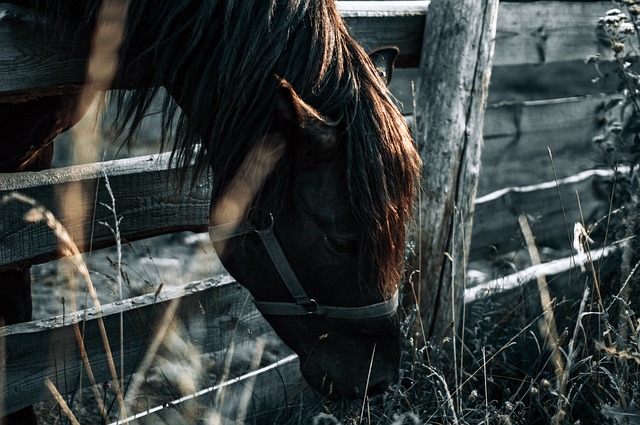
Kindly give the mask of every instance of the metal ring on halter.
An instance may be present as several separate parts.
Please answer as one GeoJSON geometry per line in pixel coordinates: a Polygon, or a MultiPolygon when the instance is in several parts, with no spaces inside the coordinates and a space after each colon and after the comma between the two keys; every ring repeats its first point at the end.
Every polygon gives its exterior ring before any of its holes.
{"type": "Polygon", "coordinates": [[[315,299],[310,299],[310,302],[303,307],[307,308],[308,312],[307,314],[317,314],[315,313],[319,310],[320,306],[315,299]]]}

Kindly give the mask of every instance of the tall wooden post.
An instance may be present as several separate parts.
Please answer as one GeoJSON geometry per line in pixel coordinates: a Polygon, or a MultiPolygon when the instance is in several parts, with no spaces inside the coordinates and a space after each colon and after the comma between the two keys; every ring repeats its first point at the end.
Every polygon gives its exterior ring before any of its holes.
{"type": "Polygon", "coordinates": [[[414,278],[414,289],[420,302],[425,338],[441,338],[460,328],[467,255],[469,251],[475,196],[479,171],[484,111],[488,89],[496,30],[498,0],[432,0],[427,14],[416,101],[416,120],[417,142],[423,162],[423,185],[417,213],[419,222],[415,236],[417,254],[413,264],[419,271],[419,288],[414,278]]]}

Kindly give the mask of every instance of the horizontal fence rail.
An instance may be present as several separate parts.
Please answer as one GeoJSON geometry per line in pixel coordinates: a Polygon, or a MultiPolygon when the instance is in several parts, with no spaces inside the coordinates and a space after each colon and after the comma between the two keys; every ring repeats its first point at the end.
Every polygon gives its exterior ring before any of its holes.
{"type": "Polygon", "coordinates": [[[115,245],[116,240],[108,224],[113,228],[113,213],[108,209],[112,204],[112,194],[116,201],[115,209],[118,216],[123,218],[119,224],[122,237],[126,242],[152,236],[184,230],[203,231],[207,230],[210,199],[210,185],[205,175],[191,190],[188,183],[183,187],[177,187],[176,170],[169,167],[169,154],[150,156],[33,172],[2,174],[0,181],[0,269],[44,262],[60,257],[58,238],[45,222],[30,223],[25,220],[25,215],[33,207],[15,198],[12,194],[17,192],[36,201],[50,211],[64,225],[82,253],[90,249],[115,245]],[[88,211],[83,221],[68,216],[75,210],[88,211]],[[59,199],[73,199],[74,206],[59,205],[59,199]],[[106,187],[107,179],[112,191],[111,195],[106,187]]]}
{"type": "Polygon", "coordinates": [[[73,326],[80,325],[87,356],[97,383],[111,379],[103,342],[99,329],[99,320],[103,321],[115,364],[121,364],[120,343],[123,343],[125,374],[131,374],[139,367],[157,329],[164,320],[179,320],[187,334],[183,336],[201,349],[202,353],[219,351],[228,347],[234,342],[239,344],[248,339],[253,340],[271,329],[254,306],[247,291],[227,275],[214,280],[192,283],[181,287],[165,289],[157,294],[148,294],[97,308],[90,308],[85,311],[0,328],[0,339],[6,347],[4,353],[3,395],[5,404],[15,410],[45,398],[44,380],[49,378],[61,391],[72,392],[92,384],[87,377],[73,326]],[[122,335],[120,326],[121,314],[124,325],[122,335]],[[84,376],[84,381],[77,380],[78,376],[84,376]],[[171,303],[178,304],[172,308],[171,303]]]}
{"type": "MultiPolygon", "coordinates": [[[[562,178],[569,177],[596,166],[602,153],[593,142],[594,137],[603,131],[604,106],[619,97],[613,95],[596,95],[590,96],[537,101],[509,102],[487,106],[483,134],[484,140],[482,156],[483,167],[478,189],[479,197],[504,187],[529,185],[553,180],[555,171],[555,177],[562,178]]],[[[621,108],[615,108],[606,114],[610,117],[614,116],[621,108]]]]}
{"type": "MultiPolygon", "coordinates": [[[[604,15],[611,6],[608,2],[583,3],[543,1],[528,3],[500,3],[494,62],[494,66],[530,64],[544,64],[574,60],[582,60],[599,52],[605,58],[610,58],[609,49],[598,41],[594,27],[597,18],[604,15]]],[[[86,56],[90,46],[89,34],[84,37],[71,33],[61,41],[46,39],[43,33],[33,33],[34,19],[25,9],[15,5],[0,3],[0,75],[4,75],[0,82],[0,102],[13,101],[45,94],[53,94],[78,89],[85,77],[86,56]]],[[[351,31],[359,42],[369,50],[393,44],[401,48],[398,67],[417,67],[420,56],[425,18],[430,1],[339,1],[339,7],[351,31]]],[[[120,81],[115,84],[126,87],[126,82],[120,81]]]]}
{"type": "Polygon", "coordinates": [[[574,223],[586,223],[585,227],[606,215],[608,204],[607,199],[599,199],[592,186],[615,179],[612,170],[589,170],[567,178],[550,181],[535,185],[520,187],[508,187],[476,199],[473,232],[470,259],[486,258],[490,254],[510,252],[524,246],[518,221],[520,215],[525,214],[529,219],[538,244],[555,248],[566,248],[572,246],[573,231],[574,223]]]}
{"type": "MultiPolygon", "coordinates": [[[[79,88],[85,77],[86,60],[91,42],[91,36],[87,34],[76,34],[72,31],[59,39],[50,40],[42,31],[34,34],[33,25],[39,21],[30,14],[28,10],[16,5],[0,3],[0,28],[0,75],[4,75],[0,82],[0,102],[10,102],[47,94],[54,94],[79,88]]],[[[340,9],[354,35],[362,45],[370,49],[392,45],[400,47],[402,53],[397,63],[401,66],[417,66],[419,61],[425,17],[429,1],[407,1],[407,9],[399,9],[396,2],[353,2],[339,2],[340,9]]],[[[128,87],[127,81],[117,81],[113,83],[118,87],[128,87]]]]}

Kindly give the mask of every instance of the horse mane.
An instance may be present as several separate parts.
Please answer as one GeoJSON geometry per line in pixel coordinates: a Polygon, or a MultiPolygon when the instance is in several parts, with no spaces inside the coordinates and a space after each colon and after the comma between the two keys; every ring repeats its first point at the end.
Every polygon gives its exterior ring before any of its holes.
{"type": "MultiPolygon", "coordinates": [[[[275,74],[287,80],[302,99],[328,118],[340,121],[345,157],[347,190],[356,218],[365,226],[361,257],[375,262],[379,270],[379,286],[387,294],[392,293],[399,282],[404,253],[406,226],[411,214],[416,186],[421,166],[406,122],[393,103],[384,84],[377,74],[366,53],[350,36],[333,0],[138,0],[130,2],[120,61],[119,78],[138,78],[148,89],[116,93],[118,108],[118,129],[132,139],[162,86],[177,87],[183,95],[175,102],[167,97],[162,104],[164,141],[170,140],[174,160],[180,165],[194,164],[196,174],[214,170],[212,199],[219,197],[245,156],[269,130],[273,122],[277,89],[275,74]],[[178,105],[187,113],[181,114],[178,105]]],[[[85,10],[94,11],[95,7],[85,6],[85,10]]],[[[281,161],[283,168],[290,161],[281,161]]]]}

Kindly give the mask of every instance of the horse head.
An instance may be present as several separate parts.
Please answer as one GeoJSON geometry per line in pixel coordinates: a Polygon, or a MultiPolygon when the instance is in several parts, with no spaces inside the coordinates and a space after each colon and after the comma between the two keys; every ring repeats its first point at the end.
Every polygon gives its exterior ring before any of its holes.
{"type": "Polygon", "coordinates": [[[386,387],[397,372],[400,350],[397,303],[404,258],[406,226],[410,219],[421,163],[406,122],[392,100],[386,88],[398,50],[388,49],[375,52],[369,57],[350,35],[334,1],[316,0],[192,1],[181,3],[153,0],[130,2],[115,80],[140,89],[132,93],[117,92],[119,128],[132,140],[162,86],[170,96],[161,103],[162,139],[170,142],[174,161],[183,171],[192,166],[193,176],[212,171],[210,234],[219,256],[230,274],[251,292],[259,309],[282,339],[300,356],[302,373],[313,387],[330,396],[357,397],[386,387]]]}
{"type": "MultiPolygon", "coordinates": [[[[222,196],[213,204],[210,221],[212,241],[224,265],[234,278],[250,290],[258,307],[277,333],[300,357],[301,373],[312,386],[330,397],[354,398],[385,389],[397,373],[400,353],[397,282],[380,282],[379,262],[374,259],[367,240],[373,226],[362,221],[362,216],[352,201],[345,136],[349,124],[325,117],[301,98],[286,80],[278,78],[274,123],[271,130],[249,154],[222,196]],[[279,203],[272,202],[277,191],[286,191],[279,203]],[[285,171],[277,170],[279,163],[289,164],[285,171]]],[[[381,76],[389,78],[397,51],[390,49],[371,54],[373,64],[381,76]]]]}

